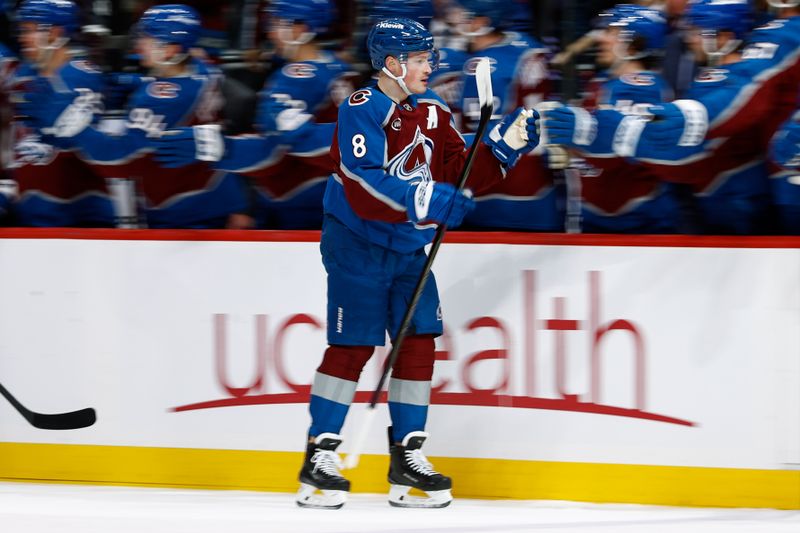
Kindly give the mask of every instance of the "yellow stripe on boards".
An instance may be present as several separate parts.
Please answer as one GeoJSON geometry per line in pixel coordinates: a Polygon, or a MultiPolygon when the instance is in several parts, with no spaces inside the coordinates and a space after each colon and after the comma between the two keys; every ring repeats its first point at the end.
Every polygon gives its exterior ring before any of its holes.
{"type": "MultiPolygon", "coordinates": [[[[454,496],[497,499],[559,500],[691,506],[800,509],[800,470],[761,470],[500,460],[496,459],[434,458],[436,469],[454,477],[454,496]]],[[[111,446],[11,443],[0,443],[0,480],[19,481],[253,490],[277,492],[295,492],[302,455],[296,452],[280,452],[111,446]]],[[[387,476],[388,456],[362,455],[360,467],[346,473],[354,492],[388,492],[387,476]]]]}

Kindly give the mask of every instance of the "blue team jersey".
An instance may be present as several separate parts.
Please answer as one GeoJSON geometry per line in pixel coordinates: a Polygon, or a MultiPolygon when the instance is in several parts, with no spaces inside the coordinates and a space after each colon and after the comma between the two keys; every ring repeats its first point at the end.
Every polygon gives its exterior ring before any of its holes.
{"type": "MultiPolygon", "coordinates": [[[[406,211],[406,197],[412,185],[422,182],[439,181],[456,183],[466,156],[464,140],[456,129],[450,109],[431,89],[420,95],[412,95],[398,105],[375,86],[362,89],[352,94],[340,108],[336,132],[331,150],[336,171],[329,179],[324,201],[325,212],[335,217],[355,233],[373,244],[402,252],[417,251],[432,240],[436,224],[410,221],[406,211]]],[[[478,149],[468,185],[477,193],[503,178],[503,168],[483,142],[478,149]]]]}
{"type": "Polygon", "coordinates": [[[498,120],[504,115],[521,106],[532,108],[550,92],[547,59],[548,50],[535,40],[519,33],[510,32],[505,34],[500,42],[471,54],[463,66],[464,82],[459,110],[462,116],[461,126],[463,132],[472,132],[476,129],[480,115],[477,88],[474,82],[475,68],[482,57],[488,57],[491,65],[491,74],[495,106],[493,120],[498,120]]]}
{"type": "Polygon", "coordinates": [[[667,187],[660,182],[654,171],[625,157],[616,156],[614,145],[617,138],[617,128],[627,117],[636,117],[651,104],[658,104],[670,99],[671,95],[668,85],[659,74],[647,71],[629,73],[607,80],[598,87],[599,94],[593,98],[597,103],[598,134],[593,143],[581,150],[585,160],[578,166],[581,173],[580,188],[583,228],[587,232],[608,232],[659,233],[675,231],[677,222],[678,208],[667,187]]]}
{"type": "MultiPolygon", "coordinates": [[[[462,132],[473,132],[477,126],[480,114],[475,76],[475,67],[482,57],[489,57],[494,98],[494,121],[522,106],[530,109],[540,102],[551,99],[551,83],[547,61],[548,50],[534,39],[519,33],[506,32],[498,43],[472,53],[449,51],[445,54],[445,74],[434,73],[432,89],[453,99],[457,120],[462,132]],[[459,74],[456,82],[453,73],[459,74]]],[[[564,186],[557,185],[553,173],[545,164],[543,147],[538,147],[521,158],[502,181],[476,195],[476,209],[465,217],[464,227],[478,229],[509,229],[533,231],[559,231],[563,229],[564,186]]]]}
{"type": "Polygon", "coordinates": [[[153,156],[152,139],[158,137],[163,130],[217,122],[222,105],[221,74],[216,68],[196,59],[191,59],[184,74],[168,78],[142,77],[127,101],[127,118],[119,131],[108,133],[104,128],[92,127],[86,129],[71,140],[84,160],[90,163],[96,171],[109,178],[128,177],[135,178],[147,224],[151,227],[222,227],[230,213],[245,211],[247,198],[241,183],[234,177],[200,162],[180,168],[163,168],[153,156]]]}
{"type": "MultiPolygon", "coordinates": [[[[113,208],[104,179],[83,162],[67,147],[55,144],[46,136],[42,136],[30,122],[23,118],[16,124],[14,155],[12,166],[12,175],[19,185],[20,197],[13,209],[16,222],[23,225],[46,226],[109,226],[114,224],[113,208]]],[[[37,79],[51,84],[61,92],[71,91],[77,94],[98,94],[103,90],[104,80],[101,70],[88,61],[78,58],[64,64],[49,78],[41,78],[36,69],[32,65],[25,63],[18,68],[13,84],[21,93],[30,90],[37,79]]],[[[54,107],[43,111],[53,120],[61,114],[62,108],[54,107]]]]}
{"type": "MultiPolygon", "coordinates": [[[[693,207],[694,231],[704,233],[749,234],[767,231],[769,205],[768,172],[765,157],[765,148],[771,126],[763,118],[745,131],[735,132],[731,136],[708,139],[696,147],[677,146],[670,150],[658,149],[644,157],[644,146],[639,159],[655,170],[664,181],[689,185],[694,198],[693,207]]],[[[686,98],[703,101],[722,91],[735,91],[752,83],[752,62],[741,61],[723,66],[701,70],[687,91],[686,98]]]]}
{"type": "Polygon", "coordinates": [[[260,135],[235,137],[229,141],[226,157],[216,166],[252,177],[258,193],[258,218],[260,226],[284,229],[320,228],[322,216],[322,202],[327,178],[334,169],[332,160],[329,153],[339,106],[355,89],[354,80],[356,74],[348,63],[341,61],[329,52],[321,52],[315,60],[286,63],[268,79],[260,95],[262,103],[276,95],[286,95],[294,106],[311,115],[311,119],[293,132],[288,132],[279,139],[261,126],[266,122],[264,106],[260,106],[255,122],[260,135]]]}

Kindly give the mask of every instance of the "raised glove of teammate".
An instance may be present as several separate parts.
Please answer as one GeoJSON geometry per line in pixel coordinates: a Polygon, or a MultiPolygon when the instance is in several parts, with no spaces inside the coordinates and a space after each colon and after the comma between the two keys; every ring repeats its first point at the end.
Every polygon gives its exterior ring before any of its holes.
{"type": "Polygon", "coordinates": [[[307,123],[311,118],[311,114],[305,112],[306,108],[306,104],[301,100],[294,100],[287,94],[277,93],[268,96],[262,99],[259,104],[258,115],[258,128],[263,132],[295,132],[307,123]]]}
{"type": "Polygon", "coordinates": [[[568,147],[578,148],[590,145],[595,140],[597,133],[597,121],[589,112],[579,107],[561,106],[546,110],[543,114],[543,125],[549,145],[560,145],[568,147]]]}
{"type": "Polygon", "coordinates": [[[459,191],[452,184],[441,182],[424,181],[410,187],[406,193],[405,202],[409,219],[416,223],[423,221],[433,221],[451,227],[455,227],[461,224],[465,215],[475,208],[475,203],[467,191],[459,191]]]}
{"type": "Polygon", "coordinates": [[[38,78],[27,86],[18,105],[18,112],[30,119],[30,124],[42,133],[64,138],[73,137],[81,132],[92,123],[96,113],[102,112],[102,102],[101,95],[90,90],[81,88],[74,90],[55,90],[51,83],[41,78],[38,78]]]}
{"type": "Polygon", "coordinates": [[[155,158],[163,165],[168,168],[175,168],[185,166],[200,161],[215,162],[220,160],[225,155],[225,140],[218,125],[210,124],[164,131],[161,136],[152,141],[155,148],[155,158]]]}
{"type": "Polygon", "coordinates": [[[519,157],[533,150],[539,144],[539,114],[534,110],[527,110],[521,107],[505,117],[496,125],[492,129],[484,140],[498,160],[509,168],[513,167],[519,157]]]}
{"type": "Polygon", "coordinates": [[[774,162],[784,168],[793,169],[800,167],[800,122],[791,122],[782,128],[774,137],[770,145],[770,154],[774,162]]]}
{"type": "Polygon", "coordinates": [[[641,133],[641,141],[647,143],[651,148],[668,150],[677,146],[684,146],[688,147],[700,145],[704,141],[708,128],[708,116],[707,109],[699,102],[692,100],[677,100],[671,103],[650,106],[647,110],[651,117],[649,122],[641,133]]]}

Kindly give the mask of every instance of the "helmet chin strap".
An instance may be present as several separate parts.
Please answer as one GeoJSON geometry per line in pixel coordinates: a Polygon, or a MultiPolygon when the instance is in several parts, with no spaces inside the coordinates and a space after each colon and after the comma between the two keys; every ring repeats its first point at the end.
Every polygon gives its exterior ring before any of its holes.
{"type": "Polygon", "coordinates": [[[385,65],[382,69],[382,72],[395,81],[408,97],[413,94],[408,88],[404,80],[404,79],[407,74],[407,68],[405,62],[400,62],[402,70],[401,76],[394,76],[385,65]]]}
{"type": "Polygon", "coordinates": [[[51,60],[55,52],[65,46],[69,41],[69,37],[59,37],[50,43],[49,32],[52,26],[40,26],[37,30],[36,34],[37,64],[41,67],[46,66],[51,60]]]}
{"type": "Polygon", "coordinates": [[[160,41],[155,41],[154,47],[149,51],[150,55],[150,58],[154,65],[154,71],[162,70],[182,63],[189,55],[185,53],[175,54],[171,59],[165,59],[166,54],[165,53],[166,44],[160,41]]]}
{"type": "Polygon", "coordinates": [[[284,55],[286,58],[291,60],[296,51],[299,46],[309,43],[316,35],[314,32],[303,32],[295,39],[292,38],[292,29],[289,27],[282,27],[278,29],[278,38],[284,46],[284,55]]]}
{"type": "Polygon", "coordinates": [[[484,26],[479,29],[474,31],[470,31],[467,29],[468,25],[466,24],[460,24],[455,27],[456,33],[461,36],[464,37],[472,38],[484,36],[490,34],[495,28],[491,26],[484,26]]]}

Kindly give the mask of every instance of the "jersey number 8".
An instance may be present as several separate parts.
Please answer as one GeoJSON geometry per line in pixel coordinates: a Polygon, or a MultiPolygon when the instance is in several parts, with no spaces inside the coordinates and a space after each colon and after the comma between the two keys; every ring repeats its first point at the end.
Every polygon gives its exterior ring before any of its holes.
{"type": "Polygon", "coordinates": [[[367,148],[365,144],[365,138],[363,134],[357,134],[352,137],[353,155],[358,158],[362,158],[367,152],[367,148]]]}

